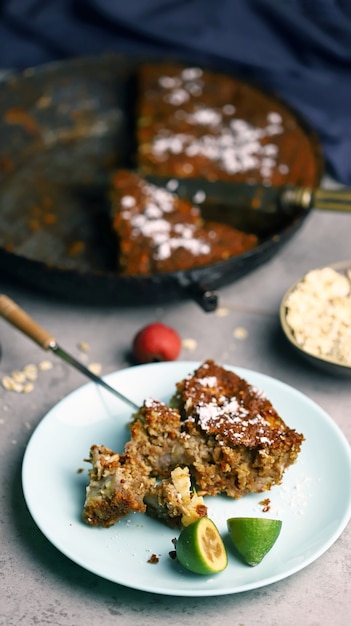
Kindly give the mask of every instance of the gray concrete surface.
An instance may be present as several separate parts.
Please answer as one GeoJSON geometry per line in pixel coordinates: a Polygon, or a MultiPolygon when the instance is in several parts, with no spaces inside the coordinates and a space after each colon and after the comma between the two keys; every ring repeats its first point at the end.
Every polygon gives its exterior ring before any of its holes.
{"type": "MultiPolygon", "coordinates": [[[[225,596],[202,598],[160,596],[130,589],[107,581],[84,570],[61,554],[39,531],[26,508],[21,489],[21,466],[24,452],[33,431],[47,411],[73,390],[86,383],[81,374],[44,352],[30,340],[0,319],[0,338],[2,347],[1,376],[47,358],[53,361],[53,368],[38,378],[31,393],[20,394],[0,388],[0,480],[1,502],[0,517],[1,555],[0,584],[0,626],[82,626],[87,624],[143,626],[213,626],[321,626],[325,625],[342,626],[349,624],[351,604],[351,528],[350,523],[334,544],[319,558],[303,570],[279,582],[253,591],[225,596]]],[[[79,357],[78,342],[83,341],[90,345],[89,362],[102,363],[102,375],[126,367],[132,337],[142,325],[158,319],[176,328],[182,337],[195,339],[198,345],[192,350],[184,348],[180,357],[184,360],[201,360],[208,357],[268,374],[296,387],[325,409],[351,443],[351,408],[350,379],[334,377],[312,367],[291,349],[280,331],[278,313],[280,300],[289,285],[310,268],[351,258],[351,215],[335,214],[314,211],[291,241],[270,261],[242,279],[220,290],[220,306],[228,310],[228,315],[206,314],[192,300],[159,307],[118,308],[78,306],[56,301],[32,291],[0,275],[0,291],[13,298],[52,333],[66,349],[79,357]],[[245,339],[234,338],[236,327],[243,327],[248,331],[245,339]]]]}

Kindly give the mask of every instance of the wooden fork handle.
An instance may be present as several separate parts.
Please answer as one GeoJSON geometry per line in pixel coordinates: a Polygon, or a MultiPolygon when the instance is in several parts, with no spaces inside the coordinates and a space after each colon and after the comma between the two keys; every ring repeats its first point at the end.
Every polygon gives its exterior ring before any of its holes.
{"type": "Polygon", "coordinates": [[[22,309],[12,300],[7,296],[1,293],[0,298],[0,315],[16,328],[22,332],[41,347],[46,350],[56,344],[56,339],[36,322],[22,309]]]}

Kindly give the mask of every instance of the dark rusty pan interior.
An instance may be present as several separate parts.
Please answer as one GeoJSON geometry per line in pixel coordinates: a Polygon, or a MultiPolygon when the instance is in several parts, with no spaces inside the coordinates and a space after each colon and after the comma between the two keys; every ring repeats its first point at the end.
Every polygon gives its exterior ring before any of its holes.
{"type": "MultiPolygon", "coordinates": [[[[259,234],[260,242],[257,248],[226,260],[196,269],[148,276],[121,276],[115,271],[116,257],[115,242],[110,230],[107,195],[108,180],[113,169],[120,167],[134,168],[135,142],[134,123],[135,73],[139,60],[114,55],[70,60],[28,70],[19,75],[13,75],[1,84],[0,121],[0,270],[23,284],[66,300],[98,304],[129,305],[159,303],[189,297],[197,299],[205,310],[213,310],[216,305],[216,290],[242,276],[271,258],[302,224],[307,214],[300,211],[267,222],[244,211],[227,211],[230,200],[225,186],[218,183],[217,220],[222,212],[235,226],[259,234]]],[[[311,131],[311,143],[315,152],[316,174],[313,184],[319,185],[322,174],[322,160],[318,144],[311,131]]],[[[193,195],[193,182],[189,179],[182,187],[184,195],[193,195]]]]}

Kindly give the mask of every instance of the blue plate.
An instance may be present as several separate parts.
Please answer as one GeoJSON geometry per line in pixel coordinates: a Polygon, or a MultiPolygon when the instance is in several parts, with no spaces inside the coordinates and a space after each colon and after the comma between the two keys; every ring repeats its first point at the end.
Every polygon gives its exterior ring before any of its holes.
{"type": "MultiPolygon", "coordinates": [[[[128,438],[129,408],[111,394],[91,382],[67,396],[46,415],[32,435],[24,457],[22,478],[25,499],[36,524],[54,546],[73,561],[96,575],[128,587],[155,593],[177,596],[216,596],[241,592],[265,586],[294,574],[321,556],[340,536],[351,516],[351,457],[349,443],[330,416],[303,394],[284,383],[259,373],[237,367],[227,366],[255,386],[263,390],[289,426],[304,434],[306,440],[296,463],[287,470],[282,484],[263,494],[251,495],[235,500],[222,496],[206,498],[209,516],[214,520],[222,534],[226,535],[226,519],[233,516],[273,517],[283,520],[282,530],[274,547],[259,565],[252,568],[241,563],[229,548],[229,563],[226,570],[214,576],[200,576],[186,571],[168,555],[174,548],[172,541],[177,532],[142,514],[132,514],[108,529],[89,527],[81,518],[89,465],[85,462],[92,444],[103,444],[119,452],[128,438]],[[270,512],[264,512],[262,502],[268,496],[270,503],[270,512]],[[160,558],[156,565],[147,561],[153,553],[160,558]]],[[[147,396],[167,401],[175,390],[175,383],[194,370],[200,364],[193,362],[173,362],[137,366],[108,375],[105,380],[140,405],[147,396]]]]}

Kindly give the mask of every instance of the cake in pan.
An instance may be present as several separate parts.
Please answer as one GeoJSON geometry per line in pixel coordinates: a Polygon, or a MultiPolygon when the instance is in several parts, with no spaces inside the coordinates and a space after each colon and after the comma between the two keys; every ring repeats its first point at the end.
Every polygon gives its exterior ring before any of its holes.
{"type": "Polygon", "coordinates": [[[117,263],[121,274],[130,275],[150,275],[154,273],[179,271],[193,268],[229,258],[253,248],[258,244],[258,237],[254,234],[246,233],[227,224],[203,219],[200,206],[181,198],[167,189],[152,184],[131,171],[121,170],[115,172],[112,180],[110,197],[112,226],[118,243],[118,254],[117,263]]]}
{"type": "Polygon", "coordinates": [[[137,108],[137,151],[139,171],[144,174],[155,174],[167,176],[204,178],[212,181],[221,180],[251,182],[279,185],[289,184],[307,186],[317,184],[317,166],[311,140],[296,117],[287,107],[276,99],[230,76],[196,67],[191,67],[179,64],[149,64],[140,67],[138,73],[139,94],[137,108]]]}

